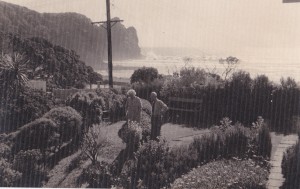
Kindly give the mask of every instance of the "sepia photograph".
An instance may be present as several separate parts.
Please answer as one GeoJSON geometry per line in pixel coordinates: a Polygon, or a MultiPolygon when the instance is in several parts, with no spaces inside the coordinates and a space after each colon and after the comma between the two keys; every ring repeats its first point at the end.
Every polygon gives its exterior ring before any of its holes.
{"type": "Polygon", "coordinates": [[[63,0],[0,0],[0,187],[59,188],[165,189],[300,189],[300,76],[300,0],[63,0]]]}

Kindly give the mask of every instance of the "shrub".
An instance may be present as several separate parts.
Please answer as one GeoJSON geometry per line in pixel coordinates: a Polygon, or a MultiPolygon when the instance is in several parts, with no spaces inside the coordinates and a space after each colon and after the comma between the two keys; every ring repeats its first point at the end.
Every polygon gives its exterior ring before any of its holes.
{"type": "Polygon", "coordinates": [[[53,100],[44,92],[27,88],[19,96],[15,97],[11,97],[8,99],[0,99],[0,132],[8,132],[13,131],[22,126],[36,119],[41,117],[45,112],[49,111],[54,104],[53,100]]]}
{"type": "Polygon", "coordinates": [[[173,148],[170,152],[170,157],[172,166],[171,166],[169,175],[171,176],[170,178],[171,182],[175,180],[177,178],[186,173],[198,165],[198,156],[196,149],[190,146],[179,146],[181,147],[173,148]]]}
{"type": "Polygon", "coordinates": [[[172,188],[176,189],[193,188],[209,189],[213,188],[218,189],[222,189],[226,188],[231,189],[241,188],[254,189],[266,189],[266,185],[269,173],[265,167],[261,167],[257,165],[255,161],[250,159],[248,160],[222,160],[209,163],[205,165],[192,170],[187,174],[178,179],[172,184],[172,188]]]}
{"type": "Polygon", "coordinates": [[[3,143],[0,142],[0,157],[5,159],[9,159],[11,156],[11,149],[7,144],[3,143]]]}
{"type": "Polygon", "coordinates": [[[150,102],[144,99],[141,99],[142,108],[142,112],[143,111],[147,114],[151,116],[152,112],[152,106],[150,102]]]}
{"type": "Polygon", "coordinates": [[[118,133],[119,136],[128,146],[133,144],[130,143],[134,141],[135,141],[136,145],[134,146],[136,146],[138,142],[145,142],[149,139],[151,132],[151,117],[146,112],[142,110],[141,115],[141,121],[138,125],[137,123],[129,124],[129,127],[127,123],[126,123],[123,125],[122,126],[118,133]]]}
{"type": "Polygon", "coordinates": [[[80,179],[79,182],[86,182],[90,185],[87,187],[94,188],[109,188],[113,185],[114,181],[114,177],[111,173],[109,164],[104,162],[97,162],[97,163],[93,165],[94,164],[89,165],[88,167],[84,169],[80,177],[78,178],[80,179]]]}
{"type": "Polygon", "coordinates": [[[113,122],[115,122],[121,120],[125,115],[125,95],[113,95],[111,99],[112,101],[111,106],[109,106],[110,117],[110,121],[113,122]]]}
{"type": "Polygon", "coordinates": [[[0,176],[1,174],[0,181],[0,187],[11,187],[16,186],[16,184],[21,178],[22,174],[19,172],[13,169],[11,164],[6,160],[4,158],[0,157],[0,176]]]}
{"type": "Polygon", "coordinates": [[[298,141],[295,145],[287,149],[287,150],[284,154],[281,166],[282,168],[282,173],[285,179],[285,181],[282,187],[282,189],[295,189],[300,187],[300,179],[299,181],[300,173],[300,149],[299,151],[300,145],[298,141]]]}
{"type": "Polygon", "coordinates": [[[44,118],[40,118],[20,128],[20,130],[16,136],[15,141],[12,152],[17,153],[21,150],[25,150],[40,149],[41,151],[45,151],[50,150],[51,147],[55,147],[59,145],[59,134],[57,126],[52,120],[44,118]]]}
{"type": "Polygon", "coordinates": [[[138,97],[146,99],[150,99],[150,96],[151,92],[155,92],[159,95],[157,96],[160,97],[160,92],[162,88],[164,83],[164,79],[154,79],[154,80],[148,83],[142,82],[138,82],[132,83],[132,88],[135,90],[138,97]]]}
{"type": "Polygon", "coordinates": [[[142,141],[140,142],[145,142],[149,140],[151,133],[151,119],[150,115],[149,115],[144,111],[142,111],[141,116],[141,120],[140,125],[142,129],[142,141]]]}
{"type": "Polygon", "coordinates": [[[170,179],[169,170],[172,166],[169,154],[169,148],[165,141],[158,141],[160,142],[150,140],[149,142],[143,144],[139,149],[135,155],[136,162],[132,164],[130,168],[127,173],[129,174],[131,179],[129,185],[134,188],[138,185],[148,188],[161,188],[166,186],[170,183],[170,179]]]}
{"type": "Polygon", "coordinates": [[[43,116],[45,118],[50,119],[55,123],[57,128],[58,128],[58,132],[60,139],[60,143],[72,141],[75,142],[80,140],[82,133],[81,127],[82,123],[82,118],[80,114],[77,111],[70,107],[58,107],[60,108],[56,108],[52,109],[43,116]]]}
{"type": "Polygon", "coordinates": [[[212,133],[205,134],[201,137],[195,138],[191,145],[195,148],[198,154],[198,162],[205,163],[215,159],[221,158],[240,157],[245,157],[248,149],[248,141],[250,141],[247,134],[250,131],[242,126],[237,125],[233,126],[230,126],[224,130],[224,125],[219,126],[221,127],[216,127],[212,129],[212,133]]]}
{"type": "Polygon", "coordinates": [[[140,82],[149,83],[153,81],[154,79],[159,78],[158,70],[156,68],[148,67],[145,67],[135,70],[130,79],[131,84],[136,82],[140,82]]]}
{"type": "Polygon", "coordinates": [[[93,92],[78,92],[68,98],[65,105],[69,106],[73,108],[80,113],[83,119],[83,126],[85,131],[88,131],[88,128],[92,126],[92,124],[97,124],[101,122],[103,110],[107,108],[106,107],[105,102],[103,98],[98,96],[97,93],[93,92]]]}
{"type": "Polygon", "coordinates": [[[270,132],[264,121],[260,116],[258,119],[258,120],[253,126],[258,129],[257,134],[254,140],[256,144],[255,144],[257,147],[255,155],[261,156],[266,159],[269,159],[271,156],[272,145],[271,141],[271,137],[270,132]]]}
{"type": "Polygon", "coordinates": [[[47,177],[47,170],[44,164],[43,156],[40,150],[29,150],[25,151],[21,151],[17,154],[15,155],[14,160],[13,166],[15,170],[19,171],[22,173],[22,177],[20,181],[20,185],[23,187],[41,187],[42,185],[42,181],[44,181],[47,177]]]}
{"type": "Polygon", "coordinates": [[[67,174],[68,173],[72,173],[70,172],[77,168],[80,167],[80,164],[86,161],[89,158],[82,152],[81,152],[73,159],[72,159],[66,169],[67,174]]]}
{"type": "Polygon", "coordinates": [[[221,125],[213,127],[211,133],[206,134],[201,137],[195,138],[191,145],[191,146],[197,150],[198,156],[198,162],[203,163],[208,162],[215,159],[236,157],[243,158],[253,158],[259,156],[266,159],[270,158],[271,150],[272,148],[270,132],[264,123],[261,117],[251,128],[247,128],[239,124],[232,125],[230,120],[228,118],[224,118],[221,122],[221,125]]]}
{"type": "MultiPolygon", "coordinates": [[[[159,142],[150,140],[143,143],[135,154],[134,158],[124,163],[122,174],[123,178],[131,178],[125,182],[124,182],[127,188],[135,187],[158,188],[167,187],[177,178],[198,166],[222,159],[245,159],[254,158],[251,162],[255,161],[255,165],[262,167],[262,169],[267,170],[269,169],[269,164],[263,159],[256,158],[260,155],[258,145],[266,140],[262,136],[269,134],[267,129],[260,135],[261,127],[250,128],[246,128],[239,124],[232,125],[230,118],[224,118],[219,126],[213,127],[212,132],[194,139],[193,143],[187,146],[183,146],[179,148],[175,148],[170,151],[164,140],[159,142]]],[[[250,179],[246,178],[246,179],[232,185],[232,188],[257,188],[261,187],[257,183],[250,179]]],[[[266,151],[270,151],[269,147],[266,151]]]]}
{"type": "Polygon", "coordinates": [[[113,89],[105,90],[107,89],[97,89],[96,92],[98,95],[104,99],[105,103],[106,110],[108,110],[110,114],[110,121],[113,122],[119,121],[125,117],[125,104],[126,96],[122,94],[121,94],[113,89]]]}
{"type": "Polygon", "coordinates": [[[101,151],[101,150],[109,145],[109,143],[105,132],[104,134],[102,129],[101,131],[101,127],[105,127],[102,125],[100,126],[96,125],[92,127],[91,127],[87,133],[85,133],[81,148],[82,152],[91,160],[93,165],[95,165],[96,164],[98,155],[101,151]]]}

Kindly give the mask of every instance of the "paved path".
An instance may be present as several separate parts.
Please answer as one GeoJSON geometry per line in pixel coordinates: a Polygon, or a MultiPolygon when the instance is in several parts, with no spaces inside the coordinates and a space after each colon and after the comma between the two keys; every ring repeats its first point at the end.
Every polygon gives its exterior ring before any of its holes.
{"type": "Polygon", "coordinates": [[[279,189],[282,184],[283,184],[284,180],[282,173],[281,164],[283,158],[283,154],[286,150],[288,148],[296,143],[298,139],[298,135],[289,135],[285,136],[281,135],[276,135],[272,132],[272,149],[271,160],[270,162],[272,167],[270,173],[268,183],[267,185],[268,189],[279,189]]]}

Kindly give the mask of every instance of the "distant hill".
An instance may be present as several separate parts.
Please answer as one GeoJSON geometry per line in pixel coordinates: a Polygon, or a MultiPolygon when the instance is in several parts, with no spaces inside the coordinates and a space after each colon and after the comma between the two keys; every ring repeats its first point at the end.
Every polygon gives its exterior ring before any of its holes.
{"type": "MultiPolygon", "coordinates": [[[[80,55],[80,59],[84,61],[86,64],[96,68],[100,65],[107,56],[106,30],[101,27],[92,25],[90,19],[83,15],[76,13],[39,13],[24,7],[0,1],[0,31],[5,32],[12,32],[24,38],[33,37],[42,37],[57,45],[76,51],[80,55]]],[[[127,28],[119,23],[114,26],[112,31],[113,59],[131,59],[140,57],[140,48],[138,44],[138,40],[137,33],[134,27],[127,28]]]]}

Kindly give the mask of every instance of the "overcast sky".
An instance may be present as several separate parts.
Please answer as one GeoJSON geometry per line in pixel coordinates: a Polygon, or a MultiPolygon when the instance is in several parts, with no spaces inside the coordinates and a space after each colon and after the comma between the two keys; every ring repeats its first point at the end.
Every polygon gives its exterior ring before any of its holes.
{"type": "MultiPolygon", "coordinates": [[[[127,26],[134,26],[137,30],[140,42],[140,46],[147,47],[196,47],[204,50],[235,52],[242,52],[253,51],[253,49],[273,49],[273,53],[278,52],[282,50],[300,52],[300,3],[283,4],[281,0],[111,0],[112,6],[112,17],[119,17],[125,20],[124,24],[127,26]]],[[[105,10],[105,0],[5,0],[5,1],[21,5],[40,12],[77,12],[85,15],[94,21],[106,20],[105,10]]]]}

